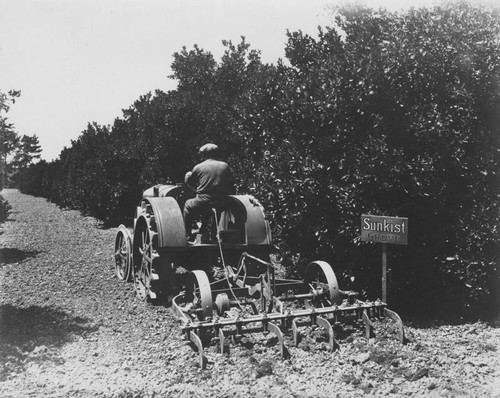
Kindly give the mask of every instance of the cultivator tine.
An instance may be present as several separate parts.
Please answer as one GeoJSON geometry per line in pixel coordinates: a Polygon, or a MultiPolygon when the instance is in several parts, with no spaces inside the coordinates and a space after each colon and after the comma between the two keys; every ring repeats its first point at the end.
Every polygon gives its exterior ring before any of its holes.
{"type": "Polygon", "coordinates": [[[385,309],[385,315],[392,319],[397,323],[398,329],[398,334],[399,340],[401,344],[405,344],[405,339],[403,325],[402,321],[399,315],[395,312],[386,308],[385,309]]]}
{"type": "Polygon", "coordinates": [[[219,328],[218,335],[219,338],[220,352],[222,354],[224,353],[225,339],[225,337],[224,332],[222,328],[219,328]]]}
{"type": "Polygon", "coordinates": [[[368,315],[366,310],[365,309],[362,313],[362,318],[364,322],[366,327],[366,331],[365,334],[367,339],[369,340],[374,335],[373,330],[373,325],[368,315]]]}
{"type": "Polygon", "coordinates": [[[267,322],[267,329],[268,331],[273,333],[277,336],[279,344],[281,358],[285,358],[285,351],[283,334],[277,325],[271,322],[267,322]]]}
{"type": "Polygon", "coordinates": [[[323,317],[317,316],[316,319],[316,324],[321,327],[327,330],[328,331],[329,339],[329,350],[333,352],[335,348],[336,344],[333,328],[329,321],[323,317]]]}
{"type": "Polygon", "coordinates": [[[194,343],[197,346],[199,354],[200,365],[200,369],[204,369],[205,367],[205,359],[203,351],[203,347],[202,342],[200,338],[194,331],[190,331],[189,333],[189,337],[190,341],[194,343]]]}
{"type": "Polygon", "coordinates": [[[298,327],[297,323],[295,319],[293,319],[292,322],[292,330],[294,346],[297,347],[299,343],[298,339],[299,337],[298,327]]]}

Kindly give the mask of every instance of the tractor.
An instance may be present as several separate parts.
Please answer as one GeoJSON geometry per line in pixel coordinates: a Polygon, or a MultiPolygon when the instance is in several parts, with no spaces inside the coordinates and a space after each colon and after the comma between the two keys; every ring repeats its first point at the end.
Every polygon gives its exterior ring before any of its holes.
{"type": "Polygon", "coordinates": [[[353,318],[365,325],[367,339],[374,334],[374,320],[386,318],[394,321],[399,341],[403,343],[405,339],[401,318],[381,301],[361,301],[356,292],[340,290],[333,268],[326,261],[312,261],[305,269],[303,280],[281,278],[276,275],[276,265],[270,259],[276,249],[273,244],[269,222],[259,201],[251,195],[231,195],[224,208],[213,208],[201,216],[194,231],[186,231],[183,215],[184,202],[196,194],[184,184],[171,185],[157,185],[146,190],[136,209],[132,232],[122,224],[118,228],[115,241],[115,268],[118,279],[133,282],[137,297],[144,300],[163,302],[174,310],[186,339],[196,345],[199,353],[200,368],[206,365],[203,343],[212,338],[218,339],[220,351],[224,352],[227,338],[254,332],[270,332],[276,335],[281,356],[287,357],[283,333],[291,329],[294,344],[299,345],[301,327],[313,325],[324,329],[328,336],[328,348],[333,351],[338,346],[333,326],[353,318]],[[191,232],[194,239],[187,240],[191,232]]]}

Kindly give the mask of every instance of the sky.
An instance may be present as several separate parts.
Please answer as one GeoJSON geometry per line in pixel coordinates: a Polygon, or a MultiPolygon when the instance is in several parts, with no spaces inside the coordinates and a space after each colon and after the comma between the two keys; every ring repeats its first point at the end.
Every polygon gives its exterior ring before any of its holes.
{"type": "MultiPolygon", "coordinates": [[[[302,31],[317,37],[317,27],[331,24],[332,16],[331,7],[346,0],[0,0],[0,91],[21,90],[21,96],[6,115],[19,134],[37,135],[42,148],[42,159],[49,161],[56,159],[64,147],[68,147],[86,128],[89,121],[103,125],[112,125],[115,118],[122,117],[122,110],[130,107],[140,96],[159,89],[165,91],[175,89],[177,83],[169,77],[173,54],[186,46],[189,50],[196,44],[219,59],[223,52],[222,40],[231,40],[237,44],[244,35],[252,49],[260,50],[263,62],[274,63],[285,56],[286,31],[302,31]]],[[[383,6],[390,9],[434,4],[436,0],[371,0],[363,3],[375,7],[383,6]]]]}

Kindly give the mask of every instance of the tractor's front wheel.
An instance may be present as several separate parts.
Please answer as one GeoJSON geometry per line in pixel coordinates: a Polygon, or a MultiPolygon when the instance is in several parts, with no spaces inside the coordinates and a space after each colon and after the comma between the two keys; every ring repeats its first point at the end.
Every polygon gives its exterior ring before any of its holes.
{"type": "Polygon", "coordinates": [[[129,231],[123,224],[118,227],[117,233],[115,239],[115,271],[118,279],[125,281],[130,281],[132,278],[132,268],[133,264],[132,255],[132,240],[131,235],[129,231]]]}

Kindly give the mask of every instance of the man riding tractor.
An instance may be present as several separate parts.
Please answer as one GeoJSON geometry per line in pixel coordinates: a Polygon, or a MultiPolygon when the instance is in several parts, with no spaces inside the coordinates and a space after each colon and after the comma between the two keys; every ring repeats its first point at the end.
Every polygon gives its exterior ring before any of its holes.
{"type": "Polygon", "coordinates": [[[228,164],[223,161],[219,160],[220,152],[217,145],[210,143],[202,146],[199,150],[199,156],[203,162],[196,165],[193,170],[186,173],[185,182],[188,186],[196,192],[196,197],[186,201],[184,208],[184,220],[186,228],[187,240],[192,241],[192,232],[193,222],[200,216],[209,212],[213,208],[223,208],[228,206],[230,199],[229,195],[234,194],[234,186],[233,177],[228,164]]]}

